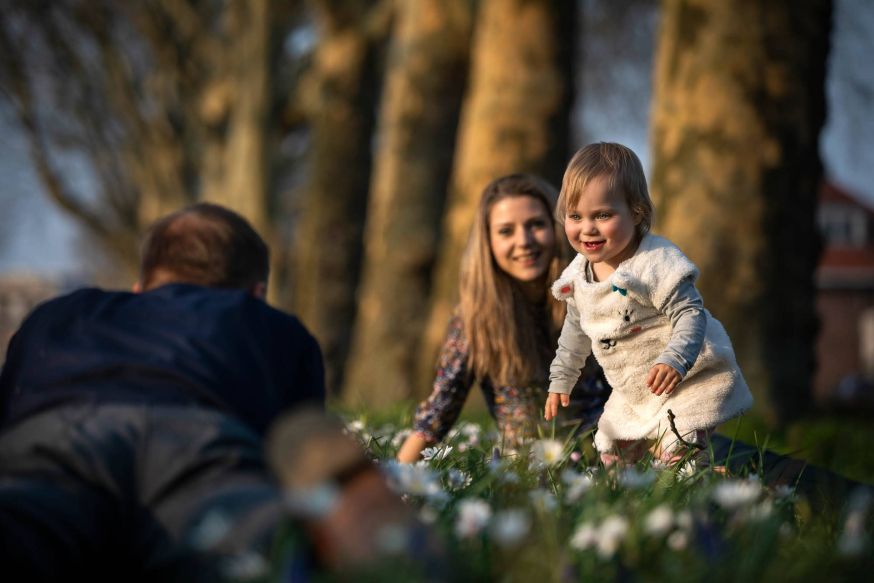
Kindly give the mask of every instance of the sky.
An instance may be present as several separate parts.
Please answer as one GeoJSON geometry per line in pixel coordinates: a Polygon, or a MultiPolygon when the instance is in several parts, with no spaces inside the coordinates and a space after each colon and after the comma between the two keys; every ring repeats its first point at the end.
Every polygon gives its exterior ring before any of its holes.
{"type": "MultiPolygon", "coordinates": [[[[835,4],[834,27],[827,83],[828,119],[821,136],[820,148],[828,178],[874,205],[874,69],[869,60],[874,51],[874,3],[867,0],[837,0],[835,4]]],[[[92,261],[75,223],[49,201],[33,171],[25,138],[15,126],[8,112],[0,108],[0,275],[12,273],[34,273],[51,276],[81,275],[92,261]]],[[[614,34],[615,44],[600,45],[605,52],[632,51],[621,66],[599,71],[585,66],[585,59],[599,59],[599,55],[584,51],[575,124],[577,142],[615,141],[627,144],[639,154],[645,167],[649,167],[648,124],[652,43],[657,25],[656,14],[640,18],[638,13],[628,24],[642,42],[630,43],[620,34],[614,34]]],[[[596,13],[586,21],[582,34],[592,33],[600,24],[596,13]]]]}
{"type": "Polygon", "coordinates": [[[78,227],[72,220],[49,201],[36,177],[29,157],[27,143],[23,135],[5,115],[0,121],[0,190],[0,256],[0,274],[11,272],[34,272],[42,274],[52,274],[74,272],[88,259],[77,253],[78,227]]]}

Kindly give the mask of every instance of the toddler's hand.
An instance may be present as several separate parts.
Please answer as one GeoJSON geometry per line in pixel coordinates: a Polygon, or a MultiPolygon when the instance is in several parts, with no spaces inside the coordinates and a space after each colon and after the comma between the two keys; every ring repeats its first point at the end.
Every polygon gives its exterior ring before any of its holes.
{"type": "Polygon", "coordinates": [[[562,407],[566,407],[569,406],[570,398],[568,394],[549,393],[547,399],[545,407],[544,418],[548,421],[557,416],[559,403],[560,402],[562,407]]]}
{"type": "Polygon", "coordinates": [[[647,386],[654,395],[670,395],[682,379],[680,373],[668,364],[656,364],[650,370],[646,380],[647,386]]]}

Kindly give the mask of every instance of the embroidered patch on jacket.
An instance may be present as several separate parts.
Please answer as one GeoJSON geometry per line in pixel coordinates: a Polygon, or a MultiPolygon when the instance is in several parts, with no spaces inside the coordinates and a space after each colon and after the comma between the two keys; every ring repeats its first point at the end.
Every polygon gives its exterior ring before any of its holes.
{"type": "Polygon", "coordinates": [[[567,282],[557,281],[552,288],[553,294],[558,300],[566,300],[572,297],[574,292],[574,287],[572,282],[567,282]]]}

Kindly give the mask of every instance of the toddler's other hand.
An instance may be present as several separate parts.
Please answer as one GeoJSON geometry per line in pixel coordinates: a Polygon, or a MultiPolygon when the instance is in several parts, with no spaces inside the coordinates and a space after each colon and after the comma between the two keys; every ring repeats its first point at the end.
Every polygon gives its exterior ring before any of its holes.
{"type": "Polygon", "coordinates": [[[656,364],[650,370],[646,380],[647,386],[654,395],[670,395],[682,379],[680,373],[668,364],[656,364]]]}
{"type": "Polygon", "coordinates": [[[545,407],[544,418],[548,421],[557,416],[559,403],[564,407],[569,406],[570,401],[569,394],[549,393],[547,399],[545,407]]]}

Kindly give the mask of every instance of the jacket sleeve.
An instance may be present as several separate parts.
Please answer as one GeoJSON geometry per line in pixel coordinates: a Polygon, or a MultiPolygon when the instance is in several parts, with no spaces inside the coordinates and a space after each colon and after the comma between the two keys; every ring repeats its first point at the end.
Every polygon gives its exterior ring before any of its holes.
{"type": "Polygon", "coordinates": [[[549,392],[564,394],[570,394],[577,383],[587,358],[591,353],[591,341],[581,329],[579,311],[572,302],[568,302],[566,315],[559,339],[555,357],[550,365],[549,386],[549,392]]]}
{"type": "Polygon", "coordinates": [[[663,312],[671,322],[672,330],[671,337],[665,349],[656,360],[656,364],[666,364],[673,367],[684,377],[694,365],[702,347],[706,331],[707,322],[702,299],[691,279],[686,279],[679,284],[669,296],[665,304],[663,312]]]}
{"type": "Polygon", "coordinates": [[[16,379],[17,375],[17,364],[19,360],[17,348],[20,341],[21,333],[19,330],[11,339],[9,343],[5,359],[0,367],[0,427],[4,426],[8,416],[10,403],[13,397],[14,388],[17,383],[16,379]]]}
{"type": "Polygon", "coordinates": [[[413,430],[423,436],[428,443],[436,443],[444,438],[458,418],[474,381],[474,377],[468,366],[469,345],[464,333],[461,318],[456,315],[450,322],[440,353],[430,396],[418,406],[413,423],[413,430]]]}
{"type": "Polygon", "coordinates": [[[309,332],[304,329],[298,357],[299,364],[294,401],[304,402],[324,409],[326,398],[324,367],[322,353],[318,342],[309,332]]]}

